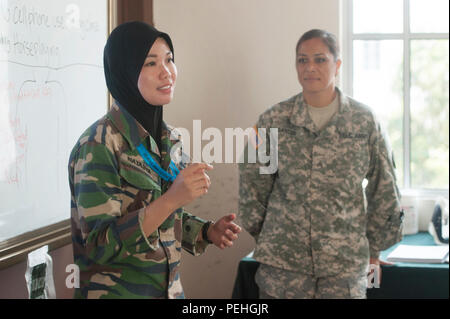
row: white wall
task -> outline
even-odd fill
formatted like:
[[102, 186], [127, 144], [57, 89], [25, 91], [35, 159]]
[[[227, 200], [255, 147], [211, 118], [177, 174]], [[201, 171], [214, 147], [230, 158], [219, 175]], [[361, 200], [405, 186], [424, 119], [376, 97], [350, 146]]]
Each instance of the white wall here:
[[[272, 105], [298, 93], [300, 89], [295, 70], [295, 45], [301, 34], [313, 28], [323, 28], [339, 36], [339, 0], [333, 0], [178, 0], [154, 0], [154, 21], [157, 28], [169, 34], [173, 40], [176, 64], [179, 72], [174, 101], [164, 109], [164, 118], [170, 124], [192, 130], [193, 119], [202, 120], [202, 130], [208, 127], [220, 128], [224, 136], [224, 128], [249, 127], [254, 125], [259, 114]], [[187, 298], [230, 298], [239, 260], [253, 249], [255, 241], [245, 232], [240, 237], [233, 248], [222, 251], [215, 247], [209, 247], [204, 255], [194, 258], [184, 252], [182, 261], [181, 276]], [[212, 184], [208, 195], [188, 206], [189, 211], [203, 218], [215, 219], [229, 212], [237, 212], [238, 192], [238, 173], [236, 164], [214, 164], [215, 169], [210, 173]]]

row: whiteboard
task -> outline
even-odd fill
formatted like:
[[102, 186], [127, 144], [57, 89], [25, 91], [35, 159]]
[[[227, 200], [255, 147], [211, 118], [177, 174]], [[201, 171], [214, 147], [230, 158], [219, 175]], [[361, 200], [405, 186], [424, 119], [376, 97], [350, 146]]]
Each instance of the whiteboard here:
[[0, 242], [8, 239], [70, 218], [70, 191], [68, 181], [68, 161], [71, 150], [79, 137], [89, 125], [106, 113], [108, 100], [103, 68], [103, 49], [106, 42], [108, 30], [108, 4], [106, 0], [0, 0]]

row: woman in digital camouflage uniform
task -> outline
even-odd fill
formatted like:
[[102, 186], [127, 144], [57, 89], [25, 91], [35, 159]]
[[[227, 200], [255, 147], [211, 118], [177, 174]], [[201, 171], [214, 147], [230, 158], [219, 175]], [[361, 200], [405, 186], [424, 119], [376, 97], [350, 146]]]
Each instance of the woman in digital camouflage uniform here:
[[70, 155], [69, 172], [71, 195], [71, 217], [74, 259], [80, 270], [80, 285], [74, 296], [78, 298], [184, 298], [179, 272], [181, 247], [194, 255], [200, 255], [210, 242], [222, 249], [231, 246], [241, 229], [233, 221], [235, 214], [224, 216], [215, 223], [205, 221], [184, 211], [182, 206], [207, 193], [211, 181], [205, 171], [212, 169], [209, 164], [198, 163], [187, 166], [181, 161], [181, 149], [178, 142], [178, 134], [162, 120], [163, 106], [171, 102], [178, 73], [174, 63], [174, 50], [169, 36], [142, 22], [130, 22], [119, 26], [111, 34], [104, 49], [104, 67], [107, 86], [114, 100], [111, 110], [84, 132]]
[[[369, 260], [375, 271], [373, 280], [379, 279], [379, 252], [401, 240], [402, 216], [392, 154], [387, 138], [370, 108], [343, 94], [335, 85], [341, 62], [336, 38], [328, 32], [314, 29], [304, 33], [296, 45], [296, 68], [302, 92], [270, 108], [260, 116], [256, 128], [278, 129], [278, 145], [260, 144], [258, 149], [271, 147], [278, 150], [278, 170], [272, 174], [260, 174], [260, 164], [247, 162], [240, 165], [240, 203], [239, 207], [241, 224], [256, 240], [256, 248], [253, 257], [261, 263], [255, 278], [262, 298], [365, 298], [368, 280]], [[266, 136], [259, 136], [262, 141], [272, 141]], [[363, 188], [363, 182], [366, 178], [368, 187]]]

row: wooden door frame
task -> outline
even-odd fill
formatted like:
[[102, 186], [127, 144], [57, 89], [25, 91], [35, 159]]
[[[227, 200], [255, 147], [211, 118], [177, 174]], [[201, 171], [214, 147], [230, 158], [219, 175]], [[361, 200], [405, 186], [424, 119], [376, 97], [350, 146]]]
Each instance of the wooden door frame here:
[[117, 25], [129, 21], [142, 21], [154, 26], [153, 19], [153, 0], [116, 0], [117, 4], [116, 10], [117, 18]]

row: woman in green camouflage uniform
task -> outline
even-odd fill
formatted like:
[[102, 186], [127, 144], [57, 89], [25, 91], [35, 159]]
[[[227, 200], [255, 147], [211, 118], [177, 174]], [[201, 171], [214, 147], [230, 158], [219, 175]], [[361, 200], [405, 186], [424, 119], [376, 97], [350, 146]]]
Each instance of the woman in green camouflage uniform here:
[[209, 242], [222, 249], [231, 246], [241, 229], [233, 221], [235, 214], [224, 216], [215, 223], [205, 221], [186, 212], [182, 206], [207, 193], [211, 181], [205, 171], [212, 169], [211, 165], [200, 163], [187, 166], [181, 161], [182, 150], [179, 135], [162, 120], [162, 106], [172, 101], [177, 74], [172, 43], [169, 36], [144, 23], [130, 22], [117, 27], [111, 34], [105, 47], [104, 60], [106, 82], [114, 101], [110, 111], [86, 130], [75, 145], [70, 156], [69, 175], [71, 194], [71, 217], [74, 260], [80, 270], [80, 281], [74, 295], [78, 298], [184, 298], [179, 272], [181, 248], [194, 255], [202, 254]]
[[[345, 95], [334, 85], [341, 64], [336, 38], [324, 30], [310, 30], [299, 39], [296, 49], [296, 65], [298, 77], [303, 92], [270, 108], [260, 116], [256, 126], [266, 132], [274, 128], [278, 129], [277, 145], [261, 144], [259, 148], [271, 147], [278, 150], [278, 169], [276, 173], [260, 175], [260, 163], [244, 163], [240, 165], [240, 203], [239, 207], [241, 224], [256, 240], [256, 248], [253, 257], [261, 263], [255, 278], [262, 297], [285, 298], [365, 298], [369, 260], [376, 272], [374, 278], [379, 277], [379, 252], [401, 240], [402, 219], [392, 153], [387, 138], [370, 108]], [[363, 187], [363, 180], [367, 180], [367, 187]]]

